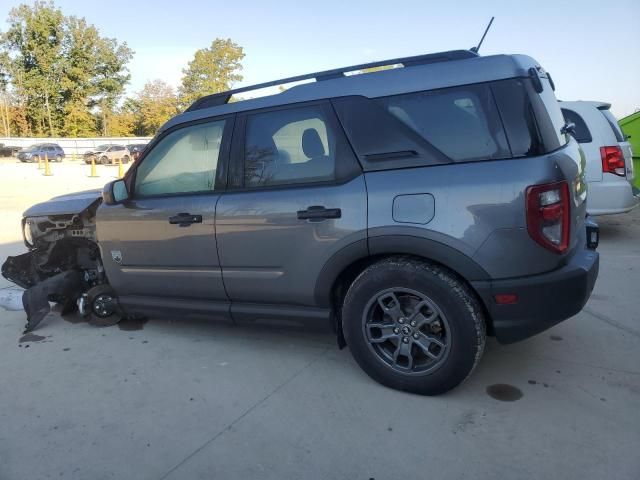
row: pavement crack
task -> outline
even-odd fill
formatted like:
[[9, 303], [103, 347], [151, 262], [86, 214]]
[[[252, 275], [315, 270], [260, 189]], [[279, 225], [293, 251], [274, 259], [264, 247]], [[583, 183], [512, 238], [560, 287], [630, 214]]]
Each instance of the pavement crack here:
[[205, 448], [217, 440], [221, 436], [261, 405], [270, 399], [274, 395], [294, 380], [305, 371], [327, 354], [330, 348], [325, 348], [318, 356], [306, 364], [304, 367], [297, 371], [290, 377], [261, 399], [252, 405], [227, 425], [196, 449], [185, 457], [163, 475], [158, 480], [164, 480], [168, 477]]
[[638, 338], [640, 338], [640, 331], [636, 330], [621, 323], [615, 320], [588, 307], [584, 307], [583, 310], [584, 311], [595, 318], [607, 324], [625, 332]]

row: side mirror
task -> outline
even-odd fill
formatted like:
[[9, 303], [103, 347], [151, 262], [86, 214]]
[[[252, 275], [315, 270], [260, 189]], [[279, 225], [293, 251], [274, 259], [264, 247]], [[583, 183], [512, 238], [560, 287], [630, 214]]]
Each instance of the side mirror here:
[[102, 192], [102, 196], [103, 202], [107, 205], [113, 205], [121, 202], [129, 198], [129, 196], [125, 182], [121, 179], [107, 183], [104, 187]]

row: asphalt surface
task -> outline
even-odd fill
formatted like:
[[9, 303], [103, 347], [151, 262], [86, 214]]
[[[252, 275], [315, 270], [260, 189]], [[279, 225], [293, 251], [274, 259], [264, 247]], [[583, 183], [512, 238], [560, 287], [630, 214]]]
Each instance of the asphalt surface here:
[[[397, 392], [376, 384], [361, 371], [346, 350], [338, 350], [331, 334], [258, 325], [240, 327], [218, 322], [151, 319], [147, 322], [100, 328], [52, 313], [31, 336], [22, 336], [26, 316], [20, 309], [20, 293], [6, 282], [0, 283], [0, 480], [61, 478], [84, 479], [350, 479], [485, 478], [640, 479], [640, 208], [632, 214], [601, 219], [601, 271], [593, 295], [583, 312], [550, 330], [518, 344], [503, 347], [491, 339], [478, 369], [468, 381], [445, 396], [430, 398]], [[7, 223], [20, 217], [18, 205], [0, 204], [0, 229], [19, 232], [18, 225]], [[0, 259], [23, 250], [19, 240], [3, 237]]]

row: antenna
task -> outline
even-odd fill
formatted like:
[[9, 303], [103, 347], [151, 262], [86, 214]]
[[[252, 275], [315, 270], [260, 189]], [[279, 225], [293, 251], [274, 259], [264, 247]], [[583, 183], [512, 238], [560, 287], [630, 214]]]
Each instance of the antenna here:
[[478, 45], [476, 47], [472, 47], [470, 50], [475, 53], [478, 53], [479, 50], [491, 26], [493, 22], [495, 17], [491, 17], [491, 18]]

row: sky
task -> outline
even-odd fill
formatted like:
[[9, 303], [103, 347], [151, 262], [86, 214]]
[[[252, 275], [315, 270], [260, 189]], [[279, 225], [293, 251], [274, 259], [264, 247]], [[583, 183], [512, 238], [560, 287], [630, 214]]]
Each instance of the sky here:
[[[482, 55], [505, 53], [522, 53], [534, 57], [554, 77], [557, 98], [565, 100], [599, 100], [612, 103], [612, 112], [620, 118], [640, 109], [640, 0], [583, 0], [493, 1], [382, 1], [316, 0], [312, 2], [284, 0], [265, 2], [249, 0], [230, 2], [191, 0], [185, 1], [55, 0], [64, 13], [84, 17], [99, 28], [102, 34], [126, 42], [136, 53], [130, 65], [131, 81], [128, 92], [139, 91], [147, 81], [159, 78], [175, 86], [179, 85], [182, 71], [197, 49], [208, 47], [215, 37], [230, 38], [245, 49], [243, 80], [236, 87], [295, 75], [371, 61], [456, 49], [466, 49], [477, 44], [490, 17], [495, 16], [495, 21], [480, 51]], [[6, 28], [1, 19], [20, 1], [0, 0], [0, 30]]]

